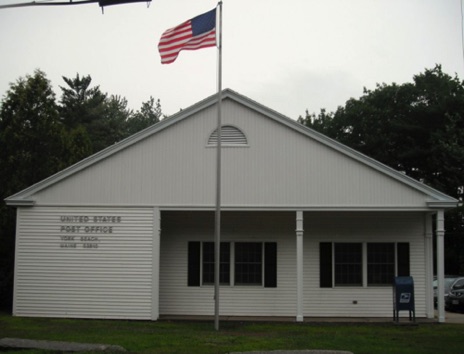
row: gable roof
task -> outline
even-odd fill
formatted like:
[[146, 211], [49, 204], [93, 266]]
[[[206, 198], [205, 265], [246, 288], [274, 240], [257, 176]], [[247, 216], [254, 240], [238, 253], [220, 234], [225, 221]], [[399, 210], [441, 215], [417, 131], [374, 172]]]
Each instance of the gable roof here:
[[[332, 139], [301, 124], [273, 110], [229, 89], [225, 89], [222, 93], [222, 100], [231, 100], [272, 120], [304, 135], [328, 147], [397, 181], [427, 196], [429, 200], [427, 204], [429, 208], [449, 208], [456, 207], [459, 201], [379, 162]], [[20, 206], [32, 206], [35, 202], [31, 197], [36, 193], [55, 184], [84, 169], [101, 161], [106, 158], [172, 126], [197, 113], [216, 104], [219, 96], [215, 94], [165, 119], [156, 124], [141, 131], [85, 159], [5, 199], [7, 205]]]

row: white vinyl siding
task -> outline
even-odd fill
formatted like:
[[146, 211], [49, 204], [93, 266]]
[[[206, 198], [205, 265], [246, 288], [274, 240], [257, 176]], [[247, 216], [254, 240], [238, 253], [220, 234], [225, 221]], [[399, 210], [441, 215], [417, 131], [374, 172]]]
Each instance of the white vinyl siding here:
[[[223, 124], [238, 127], [245, 133], [249, 146], [245, 148], [224, 148], [222, 156], [222, 207], [287, 208], [310, 208], [314, 209], [333, 208], [349, 209], [360, 208], [408, 208], [426, 209], [427, 196], [422, 193], [327, 146], [235, 102], [228, 100], [223, 103]], [[34, 198], [42, 204], [131, 205], [158, 205], [162, 207], [214, 207], [216, 150], [205, 146], [210, 135], [217, 127], [217, 107], [210, 107], [109, 157], [37, 193]]]
[[[304, 317], [384, 317], [392, 316], [392, 288], [388, 286], [370, 286], [319, 288], [319, 242], [410, 242], [410, 253], [411, 275], [414, 279], [416, 299], [416, 317], [425, 317], [425, 273], [423, 215], [419, 213], [318, 213], [304, 212]], [[252, 241], [270, 241], [277, 242], [277, 288], [265, 288], [261, 286], [221, 286], [220, 295], [220, 315], [253, 316], [296, 316], [296, 252], [295, 213], [255, 212], [250, 213], [230, 212], [222, 216], [223, 223], [222, 242], [243, 240]], [[214, 315], [214, 286], [187, 287], [187, 249], [189, 241], [209, 241], [213, 239], [214, 220], [213, 213], [203, 212], [163, 212], [162, 221], [160, 280], [160, 315]]]
[[424, 232], [423, 215], [419, 213], [304, 213], [305, 230], [304, 247], [304, 317], [387, 317], [393, 315], [392, 292], [392, 287], [386, 286], [364, 286], [323, 288], [319, 287], [319, 242], [408, 242], [410, 246], [410, 273], [414, 280], [415, 292], [416, 317], [426, 317], [425, 298], [425, 268]]
[[148, 319], [152, 318], [153, 290], [159, 291], [153, 281], [153, 256], [152, 252], [154, 245], [154, 208], [66, 208], [35, 207], [18, 209], [18, 222], [16, 258], [14, 315], [23, 316]]
[[[221, 315], [239, 316], [296, 316], [296, 263], [295, 258], [296, 250], [295, 233], [295, 213], [257, 212], [223, 212], [221, 217], [222, 223], [221, 241], [226, 242], [277, 242], [277, 287], [266, 288], [262, 285], [248, 285], [220, 286], [220, 309]], [[187, 287], [187, 250], [189, 241], [213, 241], [214, 213], [210, 212], [162, 212], [161, 254], [160, 267], [160, 315], [214, 315], [214, 286], [206, 285], [195, 287]]]
[[[212, 242], [214, 231], [214, 212], [198, 211], [166, 211], [161, 213], [159, 288], [153, 283], [158, 273], [156, 258], [157, 247], [154, 243], [154, 208], [132, 208], [36, 207], [19, 209], [16, 262], [14, 314], [20, 316], [150, 319], [158, 312], [158, 295], [159, 290], [159, 315], [214, 315], [214, 286], [187, 287], [187, 248], [189, 241]], [[304, 212], [304, 286], [303, 313], [305, 317], [387, 317], [392, 315], [392, 288], [383, 286], [319, 288], [319, 242], [409, 242], [411, 273], [415, 284], [416, 317], [425, 317], [425, 277], [424, 218], [422, 213], [380, 213]], [[296, 257], [295, 212], [223, 212], [221, 241], [226, 242], [277, 242], [277, 288], [268, 288], [258, 285], [220, 286], [220, 315], [239, 316], [296, 316]], [[106, 227], [113, 226], [111, 234], [98, 235], [98, 248], [64, 249], [60, 247], [63, 223], [60, 216], [105, 216], [120, 217], [121, 222], [101, 224]]]

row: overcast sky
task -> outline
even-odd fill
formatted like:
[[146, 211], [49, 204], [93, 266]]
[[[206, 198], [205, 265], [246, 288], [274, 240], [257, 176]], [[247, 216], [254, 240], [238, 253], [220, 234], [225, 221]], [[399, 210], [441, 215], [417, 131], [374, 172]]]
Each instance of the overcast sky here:
[[[352, 97], [361, 97], [364, 88], [373, 89], [376, 83], [409, 83], [415, 75], [440, 63], [446, 73], [464, 79], [461, 15], [461, 0], [223, 0], [223, 88], [230, 88], [295, 120], [306, 111], [318, 113], [322, 108], [332, 111]], [[215, 7], [218, 2], [210, 0], [153, 0], [148, 8], [145, 2], [107, 7], [103, 15], [97, 4], [49, 7], [32, 7], [0, 10], [0, 96], [4, 97], [11, 83], [37, 69], [44, 71], [54, 87], [58, 98], [62, 95], [59, 86], [65, 86], [61, 76], [90, 75], [103, 92], [120, 95], [127, 99], [130, 108], [137, 109], [151, 96], [160, 100], [163, 112], [170, 115], [215, 93], [217, 88], [217, 50], [213, 48], [182, 52], [174, 63], [162, 66], [157, 48], [160, 35], [167, 29]], [[4, 0], [1, 4], [33, 1]]]

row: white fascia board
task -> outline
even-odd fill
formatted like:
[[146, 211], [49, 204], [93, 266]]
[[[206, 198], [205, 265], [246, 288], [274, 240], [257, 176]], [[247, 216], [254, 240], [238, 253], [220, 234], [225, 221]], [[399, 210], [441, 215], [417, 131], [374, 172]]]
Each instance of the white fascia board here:
[[431, 201], [427, 202], [427, 204], [430, 208], [435, 209], [445, 209], [454, 208], [462, 205], [463, 204], [456, 200], [455, 202], [441, 201]]
[[5, 198], [6, 205], [10, 206], [31, 207], [35, 205], [35, 201], [31, 199], [19, 199], [7, 198], [6, 200]]
[[[340, 206], [336, 205], [332, 206], [318, 205], [311, 206], [305, 205], [296, 206], [284, 205], [266, 206], [256, 205], [221, 205], [221, 211], [280, 211], [282, 212], [287, 211], [291, 212], [298, 211], [305, 211], [318, 212], [322, 211], [327, 212], [430, 212], [430, 207], [425, 205], [421, 207], [419, 206], [345, 206], [347, 205]], [[160, 209], [164, 211], [215, 211], [215, 205], [159, 205]]]

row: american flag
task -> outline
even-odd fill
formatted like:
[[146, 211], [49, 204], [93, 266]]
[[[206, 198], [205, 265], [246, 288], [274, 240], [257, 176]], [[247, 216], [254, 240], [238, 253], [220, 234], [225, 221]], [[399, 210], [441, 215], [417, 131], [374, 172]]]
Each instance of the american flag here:
[[162, 64], [168, 64], [175, 61], [181, 50], [193, 50], [216, 46], [216, 7], [215, 9], [195, 17], [175, 27], [168, 29], [162, 35], [158, 47]]

